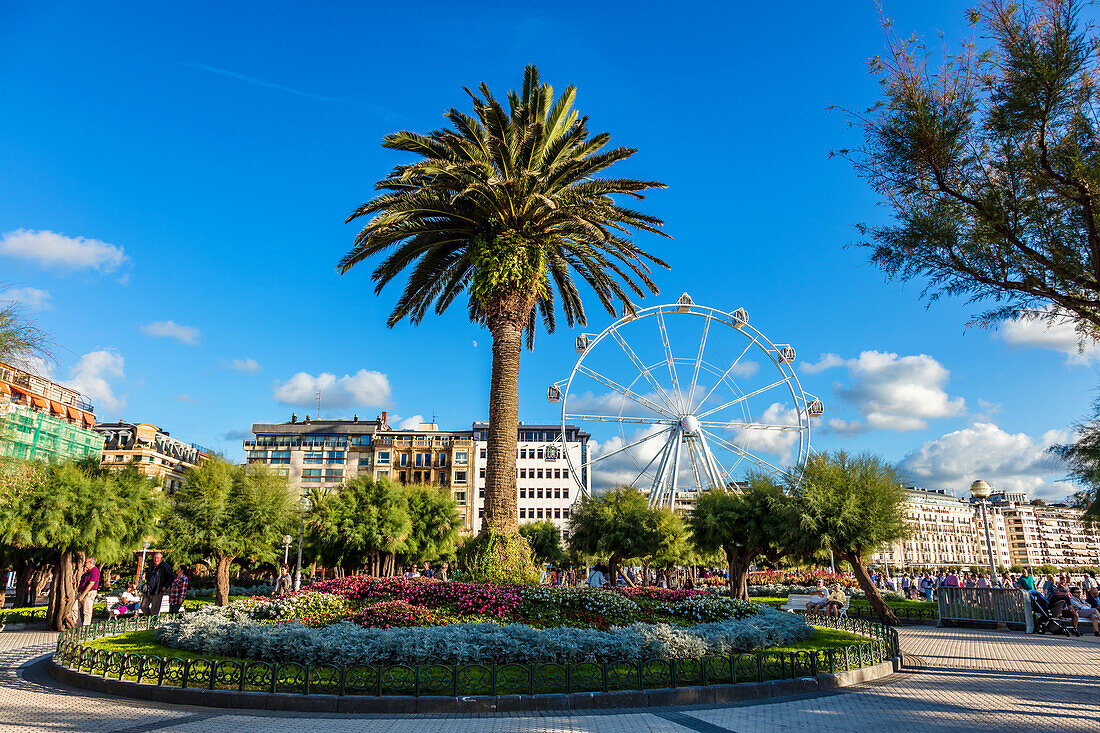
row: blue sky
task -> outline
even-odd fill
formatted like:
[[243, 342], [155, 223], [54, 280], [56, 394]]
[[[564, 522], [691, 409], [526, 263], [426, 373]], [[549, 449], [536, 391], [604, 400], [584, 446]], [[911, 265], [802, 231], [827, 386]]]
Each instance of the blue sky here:
[[[657, 277], [665, 300], [688, 290], [696, 301], [729, 311], [743, 305], [765, 334], [798, 348], [802, 386], [824, 398], [828, 411], [813, 437], [814, 448], [870, 449], [902, 463], [920, 485], [958, 490], [977, 477], [1051, 498], [1068, 493], [1042, 450], [1088, 412], [1100, 353], [1077, 354], [1070, 336], [1021, 325], [988, 332], [965, 325], [973, 309], [954, 299], [925, 308], [916, 285], [889, 284], [850, 243], [858, 222], [881, 222], [887, 214], [847, 164], [826, 154], [858, 140], [829, 104], [863, 108], [876, 98], [877, 82], [866, 73], [866, 60], [884, 48], [876, 10], [871, 2], [747, 8], [700, 4], [687, 11], [646, 2], [557, 13], [517, 10], [514, 4], [323, 5], [218, 3], [181, 6], [5, 3], [0, 33], [0, 93], [8, 101], [0, 125], [0, 279], [12, 285], [61, 344], [55, 375], [89, 392], [101, 418], [154, 422], [181, 438], [240, 456], [240, 435], [253, 423], [315, 413], [314, 384], [323, 380], [323, 416], [435, 415], [444, 427], [462, 427], [487, 415], [489, 335], [465, 321], [463, 307], [414, 327], [384, 328], [396, 289], [375, 297], [367, 266], [340, 277], [334, 267], [357, 231], [343, 219], [399, 159], [378, 144], [387, 131], [437, 128], [447, 107], [465, 105], [461, 86], [486, 81], [499, 92], [519, 85], [525, 63], [538, 63], [547, 82], [578, 85], [578, 108], [618, 143], [640, 149], [619, 173], [665, 181], [670, 187], [647, 198], [646, 209], [665, 219], [672, 242], [645, 235], [640, 241], [673, 265]], [[521, 418], [530, 422], [557, 419], [544, 397], [546, 385], [568, 375], [575, 359], [570, 330], [539, 335], [521, 375]], [[966, 36], [961, 4], [886, 4], [900, 31]], [[608, 324], [606, 315], [590, 307], [590, 333]]]

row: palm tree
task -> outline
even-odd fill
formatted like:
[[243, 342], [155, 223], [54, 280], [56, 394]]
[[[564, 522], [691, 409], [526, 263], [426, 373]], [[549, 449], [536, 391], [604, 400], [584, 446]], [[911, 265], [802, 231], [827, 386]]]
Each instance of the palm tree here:
[[616, 314], [616, 301], [630, 311], [629, 294], [658, 293], [648, 265], [668, 265], [637, 247], [630, 237], [636, 230], [660, 234], [661, 220], [615, 203], [616, 194], [641, 199], [646, 189], [665, 187], [660, 182], [595, 176], [637, 151], [629, 148], [603, 149], [611, 139], [608, 133], [589, 134], [587, 119], [572, 109], [576, 91], [571, 85], [556, 100], [551, 85], [540, 83], [537, 68], [528, 66], [521, 93], [508, 92], [507, 112], [483, 82], [476, 93], [465, 88], [473, 103], [473, 117], [453, 108], [445, 114], [452, 127], [423, 134], [404, 131], [385, 136], [383, 146], [420, 156], [416, 162], [400, 165], [374, 186], [381, 193], [355, 210], [346, 221], [368, 217], [352, 248], [338, 263], [341, 274], [371, 256], [386, 254], [371, 273], [378, 293], [404, 270], [411, 268], [403, 291], [386, 324], [391, 327], [406, 317], [416, 325], [430, 309], [441, 315], [461, 294], [467, 293], [469, 319], [488, 328], [493, 337], [484, 531], [517, 534], [516, 459], [519, 360], [525, 330], [528, 348], [532, 348], [537, 310], [548, 332], [555, 327], [555, 290], [568, 325], [586, 325], [585, 312], [572, 273], [587, 282], [606, 311]]

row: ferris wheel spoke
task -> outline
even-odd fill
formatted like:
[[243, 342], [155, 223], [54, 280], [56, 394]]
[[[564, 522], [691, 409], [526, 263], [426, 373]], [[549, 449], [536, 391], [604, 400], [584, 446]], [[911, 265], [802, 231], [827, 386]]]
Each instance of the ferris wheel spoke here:
[[568, 420], [582, 421], [605, 422], [632, 424], [656, 424], [671, 425], [676, 424], [677, 420], [639, 417], [573, 414], [564, 413], [562, 417]]
[[592, 459], [582, 465], [582, 467], [589, 467], [599, 462], [632, 448], [640, 445], [655, 438], [666, 434], [674, 428], [670, 427], [664, 429], [646, 436], [640, 439], [619, 448], [611, 452]]
[[661, 337], [673, 391], [676, 398], [677, 404], [681, 411], [684, 409], [683, 396], [679, 386], [678, 377], [675, 365], [675, 361], [668, 336], [667, 328], [665, 324], [663, 313], [658, 309], [656, 316], [659, 332]]
[[753, 345], [757, 343], [757, 339], [755, 336], [739, 355], [731, 363], [729, 367], [725, 370], [720, 378], [716, 381], [714, 385], [696, 406], [689, 405], [693, 411], [699, 407], [703, 406], [717, 388], [726, 378], [732, 371]]
[[703, 333], [700, 343], [698, 352], [690, 385], [689, 392], [686, 404], [689, 408], [693, 405], [693, 398], [697, 386], [699, 373], [703, 360], [704, 351], [709, 331], [712, 316], [708, 313], [705, 319]]
[[630, 484], [635, 487], [638, 487], [642, 478], [648, 471], [653, 464], [667, 452], [670, 441], [666, 441], [665, 445], [656, 453], [642, 469], [632, 483]]
[[733, 400], [723, 404], [704, 413], [701, 413], [695, 416], [700, 419], [730, 407], [773, 388], [781, 384], [785, 384], [789, 380], [785, 377], [767, 386], [756, 390], [750, 393], [741, 396]]
[[700, 472], [699, 465], [700, 460], [697, 460], [697, 446], [695, 440], [688, 440], [687, 444], [690, 463], [692, 473], [697, 489], [701, 491], [706, 488], [703, 483]]
[[706, 430], [701, 430], [707, 435], [720, 445], [767, 470], [775, 474], [782, 476], [789, 476], [788, 472], [746, 450]]
[[721, 422], [699, 421], [700, 427], [715, 429], [731, 429], [735, 430], [740, 429], [755, 430], [778, 431], [799, 431], [803, 430], [802, 426], [769, 424], [761, 423], [735, 422]]
[[640, 405], [667, 417], [672, 419], [673, 415], [669, 411], [643, 396], [638, 394], [591, 369], [583, 365], [578, 365], [578, 370], [615, 391], [630, 399]]
[[613, 326], [610, 330], [610, 334], [641, 374], [654, 389], [656, 393], [665, 404], [670, 412], [677, 412], [676, 405], [672, 402], [667, 393], [652, 374], [648, 368], [639, 358], [633, 350], [617, 330]]
[[[704, 435], [700, 430], [697, 434], [699, 442], [699, 449], [703, 459], [704, 467], [708, 476], [710, 484], [716, 488], [727, 486], [726, 480], [732, 480], [728, 471], [725, 470], [715, 457], [708, 444]], [[723, 480], [723, 472], [725, 472], [727, 479]]]

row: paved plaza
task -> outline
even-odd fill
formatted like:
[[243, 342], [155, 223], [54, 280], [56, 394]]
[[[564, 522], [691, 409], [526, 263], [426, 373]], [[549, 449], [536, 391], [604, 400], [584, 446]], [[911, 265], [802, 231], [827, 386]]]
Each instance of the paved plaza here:
[[793, 732], [906, 731], [1100, 731], [1100, 687], [1096, 684], [1100, 662], [1100, 639], [1089, 634], [1079, 639], [912, 626], [901, 630], [902, 647], [907, 657], [906, 670], [879, 681], [835, 691], [769, 701], [696, 707], [461, 716], [320, 715], [254, 712], [239, 715], [229, 710], [165, 705], [94, 695], [60, 685], [46, 675], [46, 656], [54, 647], [54, 635], [41, 632], [0, 632], [0, 732], [35, 732], [134, 731], [256, 733], [269, 731], [342, 733], [348, 731], [399, 733], [507, 733], [525, 731], [552, 733], [747, 733], [751, 731]]

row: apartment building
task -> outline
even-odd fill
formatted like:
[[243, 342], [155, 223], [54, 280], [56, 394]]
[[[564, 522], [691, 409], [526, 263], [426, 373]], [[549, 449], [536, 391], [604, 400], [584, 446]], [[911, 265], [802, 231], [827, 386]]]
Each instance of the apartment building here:
[[302, 493], [312, 487], [335, 488], [349, 478], [362, 474], [369, 475], [372, 469], [372, 440], [380, 426], [380, 420], [360, 421], [357, 415], [351, 420], [312, 420], [307, 414], [301, 422], [295, 412], [289, 422], [277, 424], [256, 424], [252, 425], [253, 439], [244, 441], [245, 458], [248, 463], [264, 463], [288, 478], [291, 487]]
[[104, 440], [94, 429], [96, 422], [93, 406], [77, 392], [50, 380], [0, 362], [0, 456], [48, 461], [53, 460], [77, 460], [90, 457], [100, 458]]
[[473, 485], [471, 475], [475, 447], [471, 430], [440, 430], [437, 423], [420, 423], [416, 429], [392, 429], [388, 426], [386, 412], [379, 417], [380, 425], [373, 442], [374, 464], [373, 472], [376, 477], [389, 477], [401, 483], [421, 483], [438, 485], [449, 491], [457, 506], [461, 519], [461, 532], [468, 533], [475, 531], [473, 505], [470, 499]]
[[403, 483], [427, 483], [447, 488], [455, 500], [462, 518], [462, 531], [472, 531], [472, 509], [469, 503], [472, 445], [471, 431], [442, 431], [436, 423], [420, 423], [416, 429], [396, 429], [389, 426], [387, 412], [372, 420], [312, 420], [308, 415], [301, 422], [295, 413], [287, 424], [253, 424], [254, 439], [243, 441], [246, 460], [250, 463], [265, 463], [287, 477], [292, 487], [302, 494], [311, 487], [333, 490], [346, 480], [360, 476], [391, 479]]
[[[1062, 506], [1033, 506], [1024, 493], [1001, 493], [992, 495], [987, 510], [994, 563], [1000, 567], [1048, 564], [1059, 566], [1100, 565], [1100, 545], [1095, 532], [1088, 532], [1079, 518], [1082, 511]], [[913, 531], [908, 538], [872, 556], [873, 563], [915, 568], [953, 566], [984, 568], [989, 566], [985, 530], [977, 503], [952, 496], [941, 490], [933, 491], [911, 487], [906, 489], [905, 515]]]
[[118, 470], [132, 463], [144, 474], [155, 479], [166, 492], [173, 493], [183, 486], [185, 472], [207, 458], [210, 451], [196, 444], [188, 443], [173, 437], [166, 431], [152, 424], [146, 423], [134, 424], [126, 422], [100, 423], [95, 429], [103, 438], [102, 466], [112, 470]]
[[[566, 426], [564, 449], [561, 438], [562, 430], [560, 425], [544, 424], [525, 424], [521, 422], [518, 427], [517, 464], [517, 498], [520, 524], [549, 518], [561, 529], [565, 529], [573, 506], [579, 500], [578, 481], [571, 474], [565, 451], [569, 454], [572, 464], [580, 469], [579, 483], [587, 494], [591, 492], [591, 473], [584, 466], [588, 458], [588, 443], [590, 435], [573, 426]], [[478, 533], [484, 516], [485, 470], [487, 459], [488, 423], [476, 422], [471, 426], [475, 446], [476, 496], [474, 503], [476, 514], [472, 529]]]

